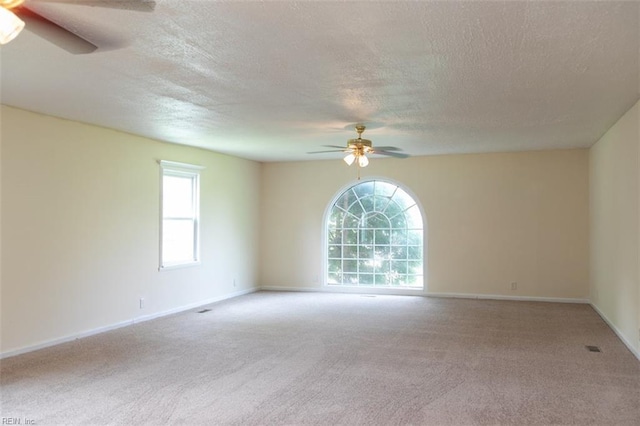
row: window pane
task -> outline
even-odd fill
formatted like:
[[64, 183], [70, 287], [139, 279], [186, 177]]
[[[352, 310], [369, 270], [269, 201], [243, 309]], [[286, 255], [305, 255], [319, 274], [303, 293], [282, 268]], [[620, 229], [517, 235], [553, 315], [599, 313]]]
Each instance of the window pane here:
[[420, 211], [417, 205], [415, 205], [407, 210], [406, 210], [405, 214], [407, 221], [407, 227], [410, 229], [422, 229], [422, 219]]
[[344, 273], [343, 276], [343, 283], [349, 285], [357, 285], [358, 283], [358, 278], [357, 274], [351, 273]]
[[360, 245], [359, 248], [359, 258], [362, 259], [373, 259], [373, 246], [371, 245]]
[[375, 181], [375, 194], [377, 195], [381, 195], [385, 197], [391, 197], [395, 191], [397, 187], [398, 186], [382, 181]]
[[343, 257], [345, 258], [352, 259], [356, 259], [358, 256], [357, 247], [359, 246], [355, 245], [351, 245], [347, 246], [343, 246]]
[[367, 197], [369, 196], [360, 199], [360, 204], [361, 202], [362, 206], [366, 212], [374, 212], [373, 197]]
[[346, 211], [352, 203], [356, 198], [352, 191], [348, 190], [340, 197], [336, 203], [336, 206], [341, 208]]
[[338, 273], [342, 271], [342, 263], [341, 259], [330, 259], [328, 263], [328, 269], [330, 273]]
[[347, 259], [343, 260], [343, 272], [348, 273], [356, 273], [357, 271], [357, 267], [358, 261], [356, 260], [345, 260]]
[[392, 285], [397, 287], [405, 285], [406, 279], [407, 279], [405, 274], [394, 271], [390, 274], [390, 280]]
[[375, 244], [377, 245], [386, 244], [390, 244], [390, 230], [388, 229], [376, 229], [375, 232]]
[[330, 245], [329, 248], [328, 255], [330, 259], [335, 258], [333, 259], [338, 259], [342, 257], [342, 246], [338, 245]]
[[371, 259], [364, 259], [360, 258], [358, 261], [359, 267], [359, 272], [362, 273], [372, 273], [374, 268], [373, 267], [373, 263]]
[[388, 197], [376, 196], [372, 199], [374, 199], [374, 207], [375, 211], [381, 212], [385, 210], [390, 200]]
[[163, 219], [162, 240], [162, 255], [163, 263], [190, 262], [195, 260], [194, 249], [194, 220], [175, 220]]
[[408, 261], [408, 273], [411, 274], [422, 274], [423, 270], [422, 269], [422, 262], [420, 261]]
[[405, 259], [407, 258], [407, 247], [403, 246], [392, 246], [391, 249], [392, 253], [391, 254], [392, 258], [396, 260]]
[[398, 190], [393, 197], [393, 200], [403, 209], [405, 209], [415, 204], [415, 201], [405, 192], [401, 190]]
[[368, 244], [372, 244], [374, 242], [373, 237], [374, 239], [374, 230], [372, 229], [365, 229], [360, 231], [360, 243]]
[[366, 274], [360, 274], [359, 277], [359, 284], [362, 285], [370, 285], [374, 284], [374, 278], [373, 274], [368, 274], [364, 273]]
[[360, 203], [356, 201], [350, 206], [348, 210], [351, 214], [357, 218], [360, 218], [364, 212]]
[[375, 274], [374, 278], [375, 280], [375, 284], [377, 285], [381, 285], [383, 286], [388, 284], [388, 278], [386, 274]]
[[372, 181], [366, 181], [368, 182], [363, 182], [357, 185], [352, 188], [353, 192], [359, 196], [361, 198], [368, 195], [372, 195], [374, 192], [374, 182]]
[[164, 175], [163, 180], [163, 217], [174, 217], [191, 218], [194, 216], [193, 181], [193, 177], [185, 177], [168, 175]]
[[403, 229], [399, 230], [393, 229], [392, 234], [391, 243], [395, 245], [402, 245], [406, 244], [407, 240], [407, 231]]
[[344, 217], [346, 213], [341, 209], [339, 208], [334, 208], [330, 214], [329, 223], [330, 228], [341, 227], [342, 227]]
[[330, 231], [329, 232], [328, 238], [328, 242], [331, 246], [331, 244], [341, 244], [342, 240], [342, 231], [332, 230]]
[[408, 246], [407, 249], [408, 259], [413, 260], [422, 260], [422, 246]]
[[398, 214], [403, 212], [404, 209], [399, 206], [395, 201], [391, 201], [387, 206], [384, 212], [387, 217], [392, 217]]
[[408, 244], [411, 245], [422, 245], [422, 230], [411, 230], [407, 232], [408, 240]]
[[330, 272], [328, 276], [328, 284], [342, 284], [342, 275], [343, 274], [339, 273]]
[[342, 228], [358, 228], [360, 219], [360, 217], [357, 217], [350, 214], [346, 214], [344, 217], [342, 224]]
[[345, 244], [357, 244], [358, 242], [358, 231], [355, 229], [348, 229], [343, 231], [342, 236], [342, 243]]
[[376, 245], [375, 248], [375, 255], [376, 259], [389, 259], [390, 257], [390, 248], [389, 246], [381, 245]]
[[406, 218], [404, 213], [400, 213], [390, 219], [391, 225], [391, 227], [396, 228], [405, 228], [407, 227]]
[[386, 273], [390, 271], [390, 264], [391, 264], [390, 260], [384, 259], [376, 259], [375, 272], [380, 273]]
[[390, 228], [390, 222], [385, 215], [377, 213], [367, 215], [367, 219], [366, 223], [368, 228]]
[[407, 275], [406, 285], [412, 287], [416, 287], [420, 288], [423, 287], [423, 276], [421, 275], [409, 275], [408, 277]]
[[392, 271], [393, 272], [397, 274], [401, 274], [403, 275], [407, 273], [407, 262], [405, 261], [392, 261], [391, 265]]

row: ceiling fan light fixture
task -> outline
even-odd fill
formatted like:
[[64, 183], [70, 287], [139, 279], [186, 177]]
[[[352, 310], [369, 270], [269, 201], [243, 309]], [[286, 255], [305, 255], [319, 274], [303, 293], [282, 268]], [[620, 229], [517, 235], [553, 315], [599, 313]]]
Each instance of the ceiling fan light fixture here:
[[25, 23], [12, 12], [4, 7], [0, 7], [0, 44], [4, 45], [8, 43], [12, 40], [21, 32], [25, 25]]
[[26, 0], [0, 0], [0, 6], [1, 6], [7, 9], [11, 9], [21, 5]]
[[356, 157], [357, 156], [353, 153], [350, 153], [344, 157], [344, 160], [346, 164], [350, 166], [355, 161]]
[[[399, 158], [406, 158], [408, 155], [400, 153], [400, 149], [392, 146], [384, 146], [379, 149], [374, 149], [370, 140], [361, 138], [362, 134], [365, 129], [365, 125], [359, 124], [355, 127], [358, 134], [358, 139], [348, 139], [346, 147], [331, 145], [323, 145], [334, 149], [321, 151], [309, 152], [311, 154], [317, 153], [338, 152], [342, 152], [347, 154], [343, 157], [343, 161], [349, 166], [356, 163], [358, 169], [368, 166], [370, 161], [366, 154], [376, 154], [389, 156]], [[358, 180], [360, 175], [358, 171]]]

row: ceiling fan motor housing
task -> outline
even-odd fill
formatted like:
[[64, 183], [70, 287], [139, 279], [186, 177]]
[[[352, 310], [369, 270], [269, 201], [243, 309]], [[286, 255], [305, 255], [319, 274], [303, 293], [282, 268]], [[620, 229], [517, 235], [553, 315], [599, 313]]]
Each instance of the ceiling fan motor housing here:
[[372, 147], [372, 143], [370, 140], [358, 138], [356, 139], [349, 139], [347, 143], [347, 148], [353, 149], [354, 148], [367, 148], [371, 149]]
[[372, 146], [372, 142], [366, 139], [362, 139], [361, 136], [366, 128], [363, 124], [358, 124], [355, 128], [358, 134], [358, 138], [354, 139], [349, 139], [347, 142], [347, 149], [353, 150], [356, 155], [363, 155], [369, 153], [373, 151]]

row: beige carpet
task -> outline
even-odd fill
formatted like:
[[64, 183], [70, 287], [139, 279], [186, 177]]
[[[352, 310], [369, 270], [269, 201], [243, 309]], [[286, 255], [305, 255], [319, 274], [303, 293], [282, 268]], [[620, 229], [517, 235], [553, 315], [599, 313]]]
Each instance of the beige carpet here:
[[[373, 297], [341, 294], [260, 292], [213, 305], [208, 313], [185, 312], [1, 361], [2, 416], [33, 420], [38, 424], [90, 425], [119, 424], [148, 425], [178, 424], [291, 425], [396, 425], [547, 424], [640, 425], [640, 363], [588, 305], [381, 296]], [[584, 345], [599, 345], [601, 353], [588, 352]]]

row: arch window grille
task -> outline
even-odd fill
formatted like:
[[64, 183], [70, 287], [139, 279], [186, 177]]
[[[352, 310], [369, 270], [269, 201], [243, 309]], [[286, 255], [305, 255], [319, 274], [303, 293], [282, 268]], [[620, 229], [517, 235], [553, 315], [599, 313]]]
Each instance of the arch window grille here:
[[328, 285], [345, 286], [403, 288], [423, 288], [424, 283], [423, 252], [423, 242], [424, 234], [422, 213], [416, 201], [398, 185], [380, 180], [371, 180], [357, 183], [340, 194], [330, 209], [326, 222], [326, 281]]

